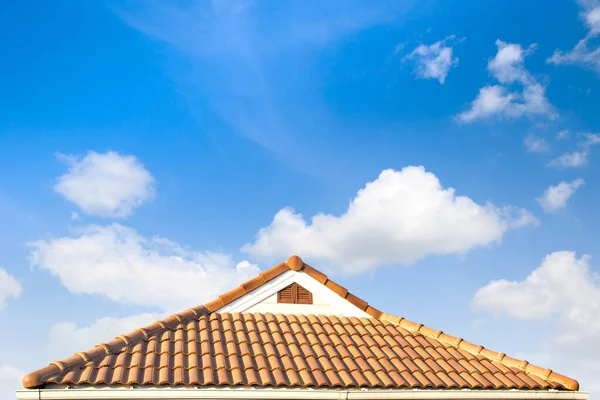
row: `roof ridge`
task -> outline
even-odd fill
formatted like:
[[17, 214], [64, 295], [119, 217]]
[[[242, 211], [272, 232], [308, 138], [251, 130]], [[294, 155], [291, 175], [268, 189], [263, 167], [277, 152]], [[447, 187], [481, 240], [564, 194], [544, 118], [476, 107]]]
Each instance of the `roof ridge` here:
[[476, 345], [461, 338], [447, 334], [440, 330], [435, 330], [422, 324], [413, 322], [403, 317], [396, 316], [391, 314], [383, 313], [379, 319], [393, 324], [411, 331], [417, 332], [441, 342], [452, 345], [458, 349], [464, 350], [474, 355], [480, 355], [491, 361], [495, 361], [500, 362], [509, 367], [517, 368], [523, 372], [532, 374], [538, 376], [546, 381], [551, 380], [559, 383], [569, 390], [578, 391], [579, 387], [578, 381], [561, 374], [555, 372], [550, 369], [545, 369], [526, 361], [507, 356], [505, 353], [498, 352], [488, 349], [481, 345]]
[[116, 352], [124, 347], [138, 342], [161, 330], [180, 323], [184, 323], [194, 319], [211, 313], [205, 306], [201, 305], [195, 307], [189, 308], [179, 313], [172, 314], [162, 320], [158, 320], [144, 327], [137, 328], [131, 332], [127, 334], [117, 336], [111, 341], [98, 344], [89, 350], [76, 353], [67, 358], [50, 362], [47, 366], [29, 373], [23, 377], [22, 383], [24, 388], [33, 388], [38, 387], [44, 384], [44, 378], [55, 373], [61, 372], [68, 368], [72, 368], [83, 362], [87, 363], [97, 358]]

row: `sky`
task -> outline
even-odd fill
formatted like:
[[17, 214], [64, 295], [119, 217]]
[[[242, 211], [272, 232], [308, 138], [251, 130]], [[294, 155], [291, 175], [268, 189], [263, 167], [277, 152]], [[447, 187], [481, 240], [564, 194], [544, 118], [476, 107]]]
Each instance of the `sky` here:
[[26, 373], [172, 313], [206, 302], [294, 254], [378, 308], [575, 378], [592, 399], [600, 398], [600, 260], [600, 3], [596, 0], [516, 1], [318, 1], [97, 1], [58, 0], [41, 2], [9, 0], [0, 4], [0, 303], [0, 398], [11, 398]]

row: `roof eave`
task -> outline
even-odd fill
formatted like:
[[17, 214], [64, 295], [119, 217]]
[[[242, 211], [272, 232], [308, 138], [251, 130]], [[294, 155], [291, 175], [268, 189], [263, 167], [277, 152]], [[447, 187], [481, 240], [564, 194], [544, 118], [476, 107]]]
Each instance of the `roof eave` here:
[[16, 391], [18, 400], [85, 400], [89, 399], [100, 400], [129, 400], [136, 399], [155, 400], [174, 399], [231, 400], [317, 400], [337, 400], [341, 399], [354, 400], [406, 400], [410, 399], [431, 400], [450, 400], [454, 399], [475, 400], [588, 400], [588, 392], [570, 391], [500, 390], [465, 390], [433, 389], [423, 390], [401, 389], [329, 389], [261, 388], [168, 388], [105, 388], [47, 389], [25, 389]]

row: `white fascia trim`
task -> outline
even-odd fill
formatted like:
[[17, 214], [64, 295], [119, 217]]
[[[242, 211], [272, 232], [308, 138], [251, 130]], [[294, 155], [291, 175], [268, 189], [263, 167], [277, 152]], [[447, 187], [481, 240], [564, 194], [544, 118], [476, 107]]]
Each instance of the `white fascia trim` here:
[[382, 389], [368, 390], [294, 389], [266, 389], [244, 388], [237, 389], [173, 388], [82, 388], [80, 389], [30, 389], [16, 391], [18, 400], [128, 400], [136, 399], [157, 400], [201, 399], [206, 400], [411, 400], [452, 400], [456, 399], [465, 400], [587, 400], [588, 392], [548, 391], [492, 390], [389, 390]]
[[295, 282], [294, 275], [295, 271], [289, 270], [280, 275], [249, 293], [244, 295], [225, 306], [215, 311], [220, 313], [231, 312], [243, 312], [266, 299], [280, 290]]
[[336, 293], [305, 273], [289, 270], [251, 292], [243, 296], [229, 304], [217, 310], [218, 313], [231, 312], [244, 312], [255, 305], [263, 301], [277, 292], [295, 282], [299, 284], [324, 300], [334, 307], [340, 310], [340, 314], [346, 316], [352, 316], [360, 318], [372, 318], [372, 316], [361, 310], [345, 299], [342, 298]]

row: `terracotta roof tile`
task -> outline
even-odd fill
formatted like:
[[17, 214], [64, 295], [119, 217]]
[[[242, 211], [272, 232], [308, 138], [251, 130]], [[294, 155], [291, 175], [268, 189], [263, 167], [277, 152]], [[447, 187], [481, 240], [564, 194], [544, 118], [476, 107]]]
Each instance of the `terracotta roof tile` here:
[[[279, 264], [206, 305], [194, 307], [90, 349], [49, 365], [25, 376], [22, 384], [28, 388], [41, 387], [45, 384], [144, 385], [254, 386], [424, 388], [449, 389], [505, 389], [538, 390], [542, 389], [578, 390], [578, 382], [556, 373], [504, 355], [399, 317], [381, 313], [296, 257], [291, 257], [287, 262]], [[290, 269], [305, 272], [374, 318], [365, 318], [311, 315], [295, 315], [244, 313], [216, 313], [218, 309]]]
[[[432, 359], [430, 340], [418, 340], [420, 334], [396, 327], [396, 331], [377, 319], [321, 318], [312, 321], [309, 331], [332, 327], [331, 336], [339, 339], [339, 345], [331, 347], [325, 358], [316, 356], [323, 351], [319, 343], [311, 342], [301, 330], [294, 336], [303, 345], [291, 344], [288, 352], [279, 353], [270, 336], [260, 335], [255, 331], [266, 318], [276, 317], [280, 320], [294, 321], [293, 316], [260, 315], [207, 314], [199, 318], [196, 331], [192, 331], [190, 347], [183, 346], [183, 324], [173, 326], [148, 338], [147, 355], [140, 343], [122, 345], [118, 352], [105, 354], [91, 362], [84, 363], [80, 356], [73, 357], [51, 365], [44, 381], [49, 383], [68, 384], [190, 384], [227, 386], [244, 385], [277, 386], [351, 387], [358, 386], [373, 387], [464, 388], [543, 389], [549, 387], [570, 389], [559, 381], [547, 380], [553, 373], [541, 368], [529, 372], [518, 369], [505, 372], [496, 366], [499, 361], [486, 359], [477, 360], [476, 356], [447, 344], [440, 343], [449, 358]], [[358, 330], [362, 328], [379, 332], [384, 328], [400, 343], [404, 337], [407, 346], [400, 351], [389, 344], [382, 347], [374, 341], [355, 335], [352, 340], [357, 344], [346, 345], [348, 330], [345, 326], [351, 324]], [[225, 346], [223, 341], [247, 335], [257, 340], [252, 345], [252, 351], [241, 354], [243, 346]], [[206, 351], [194, 341], [199, 337], [208, 338]], [[233, 319], [241, 318], [245, 323], [237, 325]], [[79, 367], [75, 368], [68, 363], [75, 363]], [[347, 356], [342, 358], [331, 353]]]

